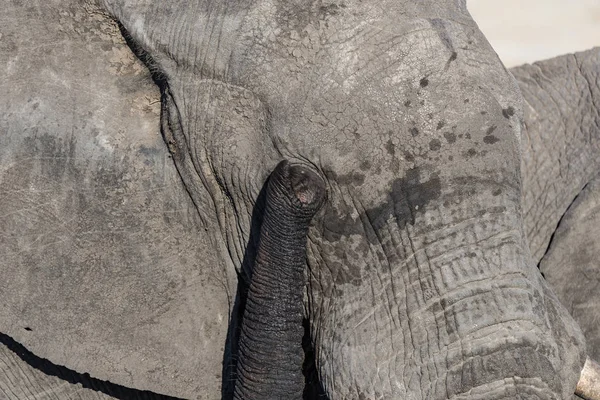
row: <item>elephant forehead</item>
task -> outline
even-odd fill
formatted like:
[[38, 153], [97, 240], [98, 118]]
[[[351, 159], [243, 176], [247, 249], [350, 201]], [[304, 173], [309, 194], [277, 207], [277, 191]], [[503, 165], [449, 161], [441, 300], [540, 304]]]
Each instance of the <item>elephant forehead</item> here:
[[348, 93], [370, 81], [384, 77], [393, 77], [386, 84], [404, 83], [416, 74], [423, 74], [429, 53], [438, 52], [438, 41], [449, 53], [447, 58], [455, 51], [457, 33], [448, 31], [450, 24], [448, 20], [406, 14], [401, 12], [388, 14], [378, 7], [339, 6], [333, 5], [316, 8], [307, 7], [297, 10], [282, 6], [280, 2], [264, 2], [249, 11], [240, 30], [237, 49], [233, 51], [232, 78], [240, 82], [263, 80], [265, 91], [300, 93], [316, 88], [323, 90], [339, 87]]
[[320, 93], [335, 89], [352, 96], [358, 94], [381, 97], [380, 87], [384, 87], [386, 92], [400, 88], [416, 80], [426, 85], [428, 76], [447, 72], [452, 62], [467, 64], [471, 61], [488, 68], [485, 72], [479, 71], [478, 76], [485, 76], [488, 81], [497, 70], [500, 76], [506, 76], [503, 67], [469, 15], [458, 11], [453, 1], [451, 8], [444, 2], [429, 5], [398, 2], [367, 2], [327, 3], [297, 5], [288, 1], [260, 1], [246, 11], [242, 19], [237, 13], [237, 36], [234, 48], [227, 41], [223, 44], [222, 36], [232, 36], [222, 27], [217, 48], [227, 47], [230, 54], [227, 78], [242, 86], [252, 86], [256, 91], [279, 101], [291, 101], [294, 97], [307, 98], [315, 90]]
[[285, 153], [315, 160], [339, 183], [362, 187], [362, 192], [373, 198], [373, 204], [389, 191], [394, 181], [416, 167], [425, 167], [423, 176], [440, 173], [440, 166], [449, 171], [464, 167], [465, 161], [479, 168], [495, 169], [489, 158], [505, 163], [508, 158], [512, 163], [507, 169], [517, 168], [514, 156], [519, 128], [517, 115], [520, 108], [520, 100], [510, 77], [470, 18], [461, 14], [418, 10], [413, 8], [361, 6], [351, 3], [293, 10], [293, 5], [278, 2], [262, 2], [246, 16], [239, 44], [241, 51], [233, 51], [230, 78], [262, 99], [269, 111], [271, 135], [276, 136]]

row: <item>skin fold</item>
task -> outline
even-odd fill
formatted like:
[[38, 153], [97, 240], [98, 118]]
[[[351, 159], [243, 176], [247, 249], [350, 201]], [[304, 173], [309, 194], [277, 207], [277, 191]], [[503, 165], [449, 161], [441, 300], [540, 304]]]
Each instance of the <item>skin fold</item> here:
[[[0, 273], [9, 278], [0, 282], [0, 331], [48, 362], [121, 385], [184, 398], [215, 399], [286, 390], [299, 394], [301, 381], [296, 369], [300, 360], [301, 318], [309, 320], [316, 370], [329, 399], [570, 399], [589, 351], [579, 327], [559, 300], [570, 296], [559, 289], [558, 297], [538, 269], [538, 262], [554, 283], [569, 280], [556, 273], [567, 258], [559, 256], [578, 220], [587, 220], [584, 205], [594, 204], [598, 117], [597, 50], [507, 72], [471, 17], [464, 1], [187, 1], [113, 0], [8, 3], [6, 25], [0, 38], [0, 55], [8, 56], [0, 140]], [[56, 394], [60, 398], [100, 398], [100, 394], [25, 367], [21, 358], [8, 357], [0, 388], [6, 393]], [[305, 171], [321, 195], [306, 197], [294, 171]], [[321, 201], [326, 187], [327, 199], [318, 213], [298, 214], [298, 202]], [[597, 255], [578, 252], [588, 274]], [[286, 383], [278, 386], [268, 365], [276, 365]], [[565, 305], [580, 317], [586, 307]], [[20, 368], [29, 379], [12, 379]], [[290, 356], [281, 361], [275, 348]], [[269, 335], [265, 327], [282, 327]]]

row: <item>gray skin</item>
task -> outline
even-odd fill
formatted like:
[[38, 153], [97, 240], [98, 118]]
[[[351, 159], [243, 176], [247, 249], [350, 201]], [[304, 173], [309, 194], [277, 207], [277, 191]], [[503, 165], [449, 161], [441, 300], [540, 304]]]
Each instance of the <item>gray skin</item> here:
[[[594, 199], [598, 157], [598, 49], [513, 70], [516, 80], [504, 68], [460, 1], [305, 3], [277, 0], [246, 3], [189, 1], [106, 1], [98, 8], [83, 2], [56, 1], [7, 3], [0, 41], [0, 60], [7, 60], [0, 123], [0, 274], [11, 278], [0, 280], [0, 330], [42, 358], [114, 383], [187, 398], [216, 399], [230, 387], [231, 337], [235, 336], [238, 276], [248, 275], [258, 236], [251, 216], [264, 181], [282, 158], [310, 166], [325, 178], [329, 199], [308, 232], [305, 314], [310, 320], [320, 379], [330, 399], [423, 399], [570, 398], [587, 352], [582, 333], [535, 267], [539, 260], [550, 281], [563, 282], [557, 291], [588, 333], [590, 309], [576, 297], [560, 271], [592, 270], [600, 250], [574, 237]], [[0, 393], [11, 398], [42, 396], [96, 398], [102, 395], [32, 369], [3, 349]], [[133, 58], [106, 12], [121, 22], [163, 87], [160, 112], [157, 90], [144, 66]], [[590, 252], [585, 259], [563, 255], [573, 241]]]

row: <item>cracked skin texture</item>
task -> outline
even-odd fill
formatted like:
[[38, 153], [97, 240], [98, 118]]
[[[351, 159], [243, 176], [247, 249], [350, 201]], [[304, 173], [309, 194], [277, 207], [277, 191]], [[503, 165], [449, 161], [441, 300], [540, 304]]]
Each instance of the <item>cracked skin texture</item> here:
[[[167, 243], [169, 263], [150, 255], [145, 263], [85, 259], [113, 274], [129, 264], [131, 275], [116, 274], [111, 286], [125, 293], [146, 293], [147, 304], [135, 298], [117, 315], [103, 298], [69, 314], [77, 317], [67, 325], [61, 316], [24, 332], [21, 326], [36, 315], [36, 303], [53, 303], [64, 282], [56, 265], [34, 282], [47, 282], [37, 299], [24, 306], [16, 301], [8, 307], [11, 334], [49, 358], [137, 388], [157, 388], [185, 398], [220, 397], [222, 350], [213, 344], [226, 342], [227, 313], [235, 293], [236, 275], [248, 250], [253, 205], [268, 174], [283, 157], [310, 163], [326, 177], [330, 200], [316, 218], [309, 234], [307, 307], [322, 380], [330, 398], [565, 398], [571, 392], [583, 361], [584, 343], [580, 332], [539, 275], [530, 256], [522, 229], [520, 179], [521, 98], [515, 80], [506, 72], [460, 2], [299, 3], [291, 1], [253, 1], [240, 6], [230, 3], [179, 2], [107, 1], [102, 6], [122, 23], [134, 43], [147, 55], [146, 62], [169, 84], [163, 93], [163, 132], [178, 172], [168, 162], [162, 188], [141, 199], [133, 212], [140, 226], [160, 214], [156, 234], [134, 242], [131, 234], [94, 242], [98, 249], [113, 249], [125, 240], [135, 249], [153, 249], [165, 224], [177, 227]], [[127, 158], [141, 173], [126, 181], [129, 165], [121, 163], [124, 173], [109, 175], [114, 167], [87, 165], [108, 175], [87, 185], [104, 188], [111, 182], [126, 182], [125, 193], [138, 184], [151, 190], [155, 169], [142, 157], [167, 160], [166, 148], [155, 145]], [[69, 161], [95, 152], [80, 139], [61, 155]], [[133, 335], [145, 322], [164, 330], [156, 341]], [[55, 333], [65, 327], [80, 357], [60, 351], [66, 346]], [[100, 328], [84, 311], [116, 323], [101, 326], [110, 337], [90, 340]], [[174, 352], [177, 361], [165, 357], [170, 347], [201, 352], [205, 358]], [[126, 372], [115, 355], [130, 337]], [[110, 233], [110, 210], [125, 210], [119, 204], [101, 209]], [[143, 320], [118, 325], [117, 320], [138, 314]], [[132, 288], [124, 277], [147, 274]], [[125, 134], [119, 151], [137, 150], [135, 141], [128, 148]], [[165, 265], [176, 284], [171, 288], [164, 279]], [[142, 360], [144, 348], [156, 355], [152, 362]], [[17, 259], [16, 265], [45, 265], [34, 259], [28, 262]], [[101, 353], [107, 361], [99, 364], [89, 354]], [[46, 177], [53, 167], [43, 164], [39, 176]], [[53, 252], [56, 258], [74, 249], [57, 248]], [[67, 169], [66, 181], [76, 178], [76, 169]], [[57, 126], [51, 133], [64, 136], [65, 126]], [[172, 369], [168, 372], [147, 366], [153, 363]], [[76, 294], [81, 279], [67, 286]], [[185, 205], [179, 213], [164, 204]], [[21, 228], [23, 219], [15, 217], [12, 227]], [[66, 271], [76, 270], [83, 263], [73, 262]], [[152, 302], [167, 298], [164, 309]], [[128, 327], [114, 337], [117, 325]], [[103, 288], [108, 278], [96, 278]], [[120, 132], [117, 126], [101, 132]], [[36, 146], [23, 146], [34, 154]], [[197, 371], [207, 372], [199, 381]]]

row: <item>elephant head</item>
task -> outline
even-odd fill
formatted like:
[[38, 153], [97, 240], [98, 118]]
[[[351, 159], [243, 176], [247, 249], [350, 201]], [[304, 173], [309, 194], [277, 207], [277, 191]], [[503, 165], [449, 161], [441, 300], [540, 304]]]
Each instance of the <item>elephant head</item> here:
[[[302, 322], [302, 309], [308, 321], [321, 383], [330, 399], [567, 399], [574, 392], [586, 359], [585, 341], [581, 331], [540, 274], [530, 250], [524, 220], [528, 190], [538, 189], [522, 185], [522, 145], [536, 130], [522, 121], [531, 113], [512, 74], [506, 70], [470, 16], [463, 1], [336, 1], [256, 0], [247, 2], [197, 0], [193, 1], [103, 0], [100, 5], [117, 21], [130, 46], [147, 65], [161, 91], [161, 128], [164, 140], [198, 217], [199, 234], [208, 241], [217, 267], [197, 258], [198, 267], [223, 272], [224, 281], [242, 281], [232, 313], [228, 349], [235, 350], [238, 316], [244, 310], [244, 321], [265, 323], [260, 328], [243, 326], [239, 355], [240, 370], [258, 352], [270, 360], [285, 329], [270, 331], [269, 301], [285, 303], [282, 321], [290, 314], [296, 327]], [[275, 267], [266, 285], [267, 301], [255, 303], [257, 290], [250, 284], [246, 306], [244, 281], [267, 275], [292, 248], [294, 275]], [[231, 395], [229, 368], [236, 357], [225, 351], [224, 395]], [[284, 294], [276, 282], [295, 282], [296, 291]], [[263, 192], [263, 184], [281, 160], [289, 160], [279, 166]], [[590, 80], [587, 89], [597, 97], [600, 87]], [[298, 170], [309, 176], [308, 193], [301, 178]], [[297, 208], [308, 204], [309, 212], [298, 217]], [[306, 286], [298, 269], [307, 265]], [[537, 232], [543, 244], [552, 232]], [[302, 360], [297, 350], [287, 361]], [[257, 338], [244, 332], [259, 331]], [[543, 106], [535, 114], [545, 116]]]

